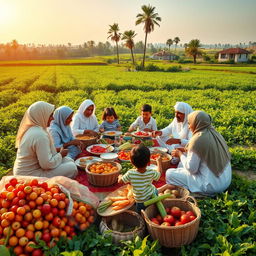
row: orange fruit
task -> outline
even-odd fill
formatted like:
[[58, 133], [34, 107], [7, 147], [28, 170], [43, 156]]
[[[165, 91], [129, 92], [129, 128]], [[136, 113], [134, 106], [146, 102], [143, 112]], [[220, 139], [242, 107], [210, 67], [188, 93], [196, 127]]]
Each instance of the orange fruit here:
[[52, 207], [56, 207], [58, 205], [58, 201], [56, 199], [52, 199], [50, 200], [50, 204]]
[[33, 216], [31, 212], [27, 212], [24, 216], [24, 220], [30, 222], [33, 218]]
[[27, 227], [27, 230], [30, 231], [35, 231], [35, 228], [33, 224], [29, 224]]
[[33, 191], [29, 196], [30, 201], [31, 200], [35, 200], [38, 196], [38, 194], [37, 193]]
[[16, 233], [15, 233], [18, 238], [23, 237], [25, 234], [25, 230], [22, 228], [18, 228], [20, 229], [16, 230]]
[[63, 201], [59, 201], [58, 206], [59, 209], [64, 209], [66, 207], [66, 203]]
[[22, 236], [19, 240], [19, 245], [23, 247], [26, 246], [26, 245], [28, 242], [29, 241], [28, 238], [23, 236], [23, 238]]
[[54, 227], [51, 231], [51, 236], [53, 237], [57, 237], [61, 234], [60, 233], [59, 229], [55, 228]]
[[15, 219], [15, 215], [14, 212], [7, 212], [6, 217], [6, 219], [11, 221]]
[[36, 221], [34, 225], [35, 227], [35, 229], [40, 230], [43, 228], [43, 222], [39, 220], [37, 221]]
[[13, 236], [9, 238], [9, 242], [8, 242], [11, 247], [13, 247], [17, 245], [19, 241], [17, 237], [15, 236]]
[[10, 226], [10, 222], [6, 219], [3, 219], [1, 222], [1, 226], [3, 227], [7, 227]]
[[25, 232], [25, 236], [30, 240], [32, 240], [34, 237], [34, 232], [30, 230], [28, 230]]
[[[12, 236], [14, 232], [12, 229], [10, 230], [10, 227], [6, 227], [3, 229], [3, 235], [6, 237], [7, 237], [8, 233], [10, 232], [10, 236]], [[10, 231], [9, 231], [10, 230]]]
[[36, 204], [38, 205], [42, 205], [44, 201], [42, 197], [38, 197], [36, 200]]
[[12, 223], [12, 229], [15, 230], [19, 229], [21, 226], [20, 222], [15, 221], [15, 222]]
[[14, 252], [15, 254], [20, 256], [23, 252], [23, 248], [19, 245], [14, 248]]
[[26, 209], [23, 207], [18, 207], [17, 210], [17, 214], [20, 215], [24, 215], [26, 213]]

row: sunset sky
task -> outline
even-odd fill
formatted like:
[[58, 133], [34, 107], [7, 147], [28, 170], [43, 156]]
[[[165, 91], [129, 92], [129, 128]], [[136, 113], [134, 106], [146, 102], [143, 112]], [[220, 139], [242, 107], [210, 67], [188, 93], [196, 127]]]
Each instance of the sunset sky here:
[[20, 43], [66, 44], [69, 42], [73, 44], [81, 44], [89, 40], [100, 41], [106, 42], [107, 38], [108, 25], [118, 22], [121, 32], [128, 29], [134, 29], [138, 34], [135, 41], [144, 39], [143, 25], [135, 26], [136, 15], [141, 12], [141, 6], [144, 4], [150, 4], [156, 7], [156, 11], [162, 19], [160, 28], [156, 27], [154, 32], [149, 35], [148, 42], [157, 43], [165, 43], [168, 38], [180, 37], [182, 44], [194, 38], [200, 39], [202, 43], [235, 43], [252, 41], [256, 41], [256, 0], [150, 0], [146, 1], [142, 0], [28, 0], [0, 0], [0, 43], [5, 43], [15, 39]]

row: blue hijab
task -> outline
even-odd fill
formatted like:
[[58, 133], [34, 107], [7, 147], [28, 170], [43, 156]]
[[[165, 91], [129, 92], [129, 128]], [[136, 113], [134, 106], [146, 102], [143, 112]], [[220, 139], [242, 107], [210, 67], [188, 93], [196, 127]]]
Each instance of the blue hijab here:
[[50, 129], [57, 131], [61, 138], [63, 144], [69, 142], [74, 139], [73, 135], [71, 131], [70, 125], [67, 125], [65, 124], [66, 120], [74, 111], [70, 108], [66, 106], [64, 106], [57, 108], [54, 112], [54, 116], [53, 114], [54, 120], [51, 122]]

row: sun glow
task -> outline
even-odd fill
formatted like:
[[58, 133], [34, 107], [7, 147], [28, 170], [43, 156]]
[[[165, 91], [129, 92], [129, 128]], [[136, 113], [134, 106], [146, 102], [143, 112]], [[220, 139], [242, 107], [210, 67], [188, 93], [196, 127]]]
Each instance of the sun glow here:
[[4, 1], [2, 1], [0, 0], [0, 25], [5, 25], [10, 23], [13, 19], [15, 15], [14, 14], [14, 10], [10, 4], [10, 2]]

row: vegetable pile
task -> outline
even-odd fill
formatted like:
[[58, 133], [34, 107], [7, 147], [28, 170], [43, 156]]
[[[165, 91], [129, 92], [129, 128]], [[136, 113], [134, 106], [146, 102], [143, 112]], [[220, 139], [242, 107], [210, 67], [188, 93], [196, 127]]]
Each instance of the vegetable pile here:
[[36, 178], [28, 182], [19, 181], [13, 177], [5, 186], [5, 190], [0, 193], [0, 212], [1, 216], [0, 229], [0, 244], [2, 245], [7, 239], [7, 246], [13, 248], [14, 253], [18, 256], [25, 254], [26, 255], [38, 256], [43, 254], [42, 250], [35, 248], [38, 238], [42, 240], [51, 248], [62, 236], [71, 239], [76, 235], [75, 227], [81, 230], [87, 229], [94, 220], [94, 211], [91, 206], [82, 202], [73, 201], [73, 207], [71, 216], [66, 216], [66, 212], [70, 201], [57, 185], [49, 185], [45, 182], [40, 183]]

